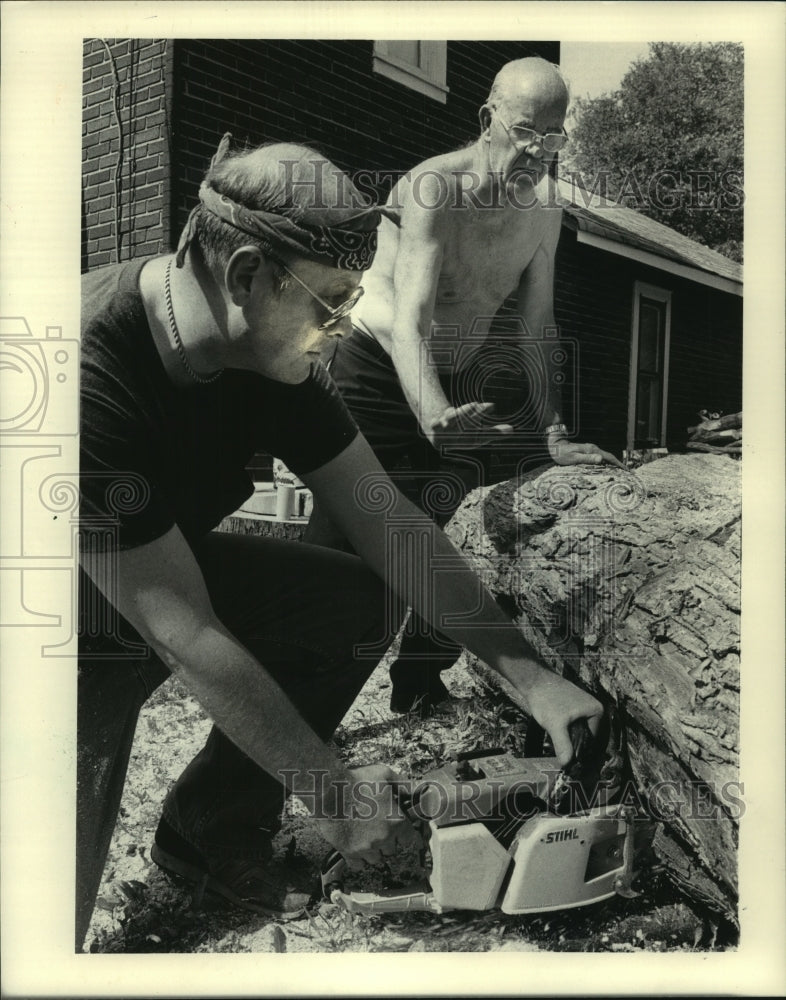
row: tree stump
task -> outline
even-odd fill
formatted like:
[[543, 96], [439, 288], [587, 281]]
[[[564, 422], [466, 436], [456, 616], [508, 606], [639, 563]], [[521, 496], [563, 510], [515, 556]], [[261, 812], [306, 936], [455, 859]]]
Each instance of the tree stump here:
[[[623, 719], [632, 776], [641, 799], [662, 822], [654, 846], [670, 878], [686, 896], [737, 924], [737, 832], [741, 807], [738, 777], [741, 467], [736, 460], [708, 453], [666, 457], [628, 474], [602, 466], [549, 467], [527, 477], [476, 490], [468, 496], [446, 529], [505, 609], [520, 623], [543, 660], [559, 672], [579, 679], [606, 701], [615, 703]], [[472, 657], [469, 665], [487, 682], [497, 683], [497, 676]]]

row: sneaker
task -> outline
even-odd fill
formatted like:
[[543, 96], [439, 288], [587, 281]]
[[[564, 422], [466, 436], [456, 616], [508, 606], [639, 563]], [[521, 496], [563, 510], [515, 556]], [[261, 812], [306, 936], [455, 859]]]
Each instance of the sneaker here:
[[262, 861], [243, 859], [231, 859], [211, 864], [162, 818], [159, 824], [151, 851], [151, 859], [168, 875], [183, 879], [194, 887], [193, 904], [199, 906], [205, 896], [228, 902], [242, 909], [286, 920], [301, 916], [307, 905], [319, 896], [316, 875], [295, 870], [286, 861], [273, 859]]

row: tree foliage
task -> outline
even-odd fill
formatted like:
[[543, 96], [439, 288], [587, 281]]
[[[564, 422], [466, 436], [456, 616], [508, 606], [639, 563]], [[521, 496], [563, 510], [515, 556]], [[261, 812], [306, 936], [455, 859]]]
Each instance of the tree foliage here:
[[574, 122], [570, 127], [571, 143], [560, 165], [562, 177], [578, 173], [584, 186], [634, 209], [736, 260], [742, 261], [743, 219], [743, 46], [735, 43], [693, 44], [651, 43], [648, 56], [634, 63], [621, 82], [619, 90], [593, 99], [577, 99], [574, 103]]

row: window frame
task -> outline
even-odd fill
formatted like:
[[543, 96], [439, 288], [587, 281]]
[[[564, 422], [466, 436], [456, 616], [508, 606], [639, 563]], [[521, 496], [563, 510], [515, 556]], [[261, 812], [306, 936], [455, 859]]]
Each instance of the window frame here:
[[441, 103], [446, 103], [449, 90], [446, 83], [447, 63], [447, 41], [416, 40], [419, 47], [419, 61], [417, 65], [396, 54], [394, 47], [399, 40], [374, 40], [372, 66], [373, 72], [392, 80]]
[[[637, 280], [634, 283], [633, 294], [628, 412], [627, 429], [627, 448], [629, 455], [636, 449], [666, 446], [671, 326], [671, 313], [672, 291]], [[650, 299], [664, 305], [664, 320], [661, 392], [660, 439], [655, 445], [636, 445], [636, 421], [639, 375], [639, 352], [641, 299]]]

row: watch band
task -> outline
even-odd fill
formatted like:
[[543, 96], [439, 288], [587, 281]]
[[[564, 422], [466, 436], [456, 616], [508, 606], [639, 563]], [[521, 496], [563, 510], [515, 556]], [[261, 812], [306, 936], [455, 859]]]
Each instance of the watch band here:
[[568, 430], [565, 424], [559, 423], [548, 426], [543, 433], [547, 436], [553, 433], [560, 432], [567, 436]]

